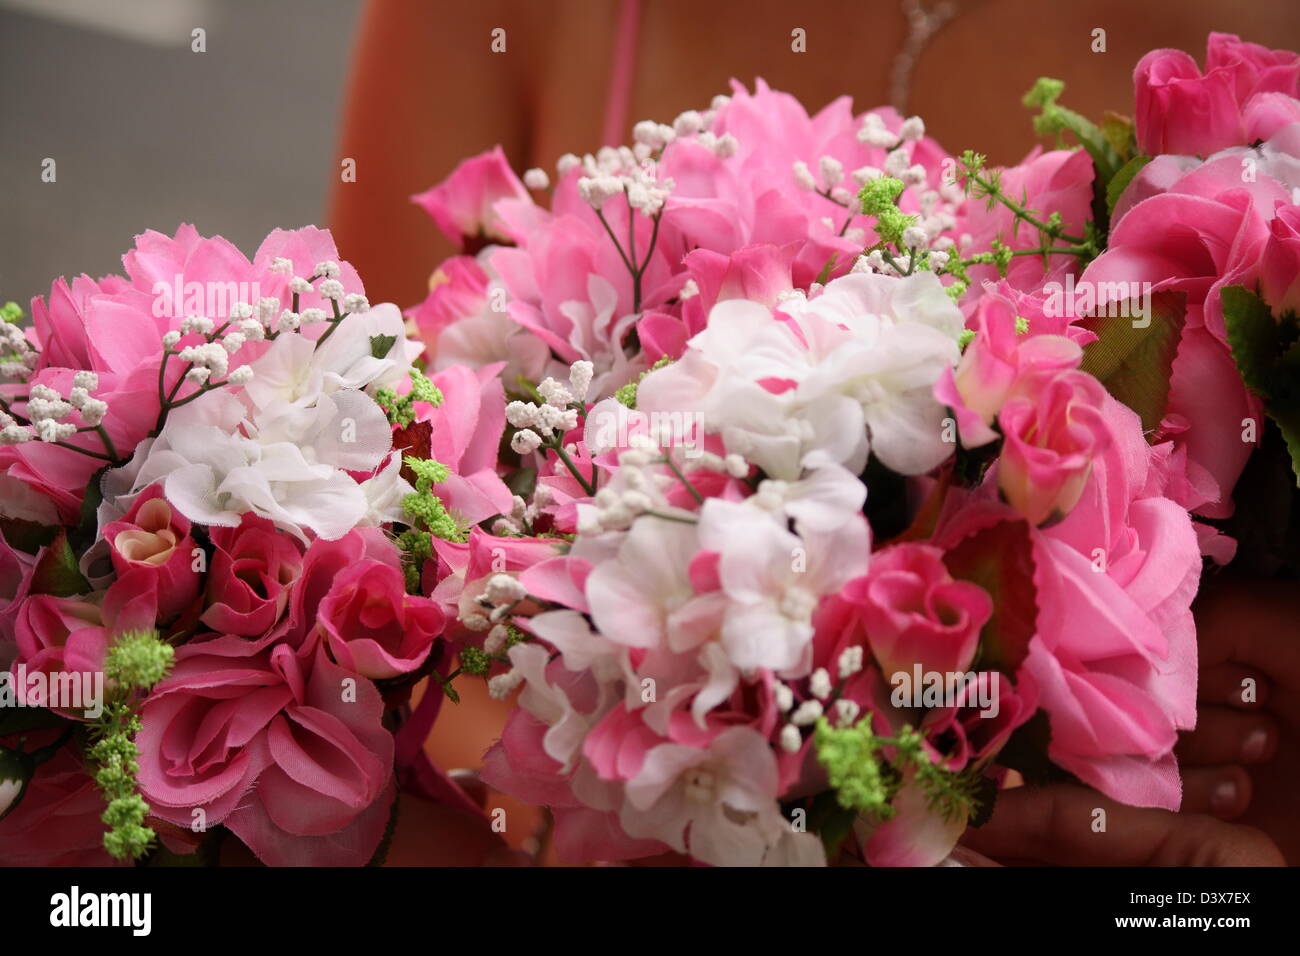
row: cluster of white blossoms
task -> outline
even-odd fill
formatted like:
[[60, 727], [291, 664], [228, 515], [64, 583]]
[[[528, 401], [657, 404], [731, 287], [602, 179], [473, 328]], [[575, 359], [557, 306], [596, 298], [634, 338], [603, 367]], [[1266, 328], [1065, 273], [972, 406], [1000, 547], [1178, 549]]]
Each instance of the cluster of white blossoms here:
[[[588, 154], [581, 158], [573, 154], [564, 154], [557, 163], [557, 172], [562, 177], [576, 167], [581, 167], [583, 175], [578, 179], [577, 186], [581, 198], [598, 211], [612, 198], [624, 193], [630, 207], [649, 217], [658, 216], [675, 186], [673, 179], [657, 179], [653, 163], [674, 142], [681, 138], [691, 138], [723, 158], [735, 156], [739, 144], [731, 133], [716, 134], [711, 130], [717, 111], [729, 101], [727, 96], [714, 97], [711, 109], [704, 111], [688, 110], [679, 115], [671, 126], [646, 119], [633, 126], [634, 146], [604, 147], [594, 155]], [[524, 181], [531, 188], [544, 188], [548, 183], [542, 170], [529, 170]]]
[[572, 364], [567, 385], [551, 377], [544, 379], [537, 388], [541, 403], [514, 401], [507, 405], [505, 412], [507, 423], [519, 430], [511, 437], [511, 447], [517, 454], [528, 455], [578, 426], [579, 411], [591, 385], [595, 366], [589, 361], [581, 360]]
[[[13, 414], [0, 411], [0, 445], [19, 444], [36, 439], [46, 442], [64, 441], [81, 431], [96, 429], [101, 425], [108, 410], [106, 402], [91, 395], [98, 387], [98, 377], [94, 372], [82, 370], [75, 373], [72, 386], [66, 396], [53, 387], [43, 384], [32, 384], [26, 401], [25, 418], [29, 424], [21, 424]], [[66, 420], [79, 413], [82, 425]]]
[[19, 326], [8, 321], [0, 320], [0, 355], [6, 356], [0, 363], [0, 381], [24, 381], [37, 364], [39, 354], [31, 345]]
[[[776, 681], [773, 686], [774, 701], [778, 711], [787, 718], [778, 736], [779, 745], [786, 753], [797, 753], [804, 745], [804, 733], [811, 730], [820, 718], [829, 715], [832, 723], [842, 727], [855, 725], [861, 710], [859, 703], [849, 699], [832, 700], [835, 684], [826, 668], [818, 668], [808, 677], [808, 689], [812, 696], [795, 707], [793, 690], [782, 681]], [[860, 644], [844, 649], [837, 661], [837, 671], [840, 682], [846, 680], [864, 668], [864, 649]]]
[[[842, 162], [831, 155], [820, 156], [816, 174], [805, 161], [795, 161], [792, 171], [797, 185], [804, 190], [817, 193], [848, 210], [851, 217], [862, 212], [858, 192], [867, 183], [885, 176], [900, 180], [908, 190], [914, 190], [920, 211], [916, 224], [904, 231], [903, 246], [909, 251], [901, 256], [888, 256], [879, 250], [857, 257], [852, 272], [873, 272], [896, 276], [911, 272], [911, 258], [923, 250], [932, 250], [929, 262], [932, 269], [939, 270], [947, 263], [953, 240], [947, 233], [957, 225], [956, 210], [965, 198], [963, 190], [955, 183], [942, 183], [938, 189], [928, 188], [926, 168], [912, 161], [912, 151], [926, 133], [922, 118], [914, 116], [904, 120], [898, 133], [891, 132], [877, 113], [864, 114], [857, 138], [870, 146], [888, 150], [883, 168], [867, 166], [846, 173]], [[860, 228], [848, 229], [846, 221], [842, 235], [852, 241], [864, 241], [865, 231]], [[832, 229], [839, 228], [831, 217], [823, 217], [823, 223]]]
[[[775, 307], [789, 320], [779, 322], [765, 305], [743, 300], [722, 301], [713, 308], [706, 330], [693, 337], [680, 361], [649, 374], [638, 386], [638, 408], [646, 413], [695, 412], [703, 415], [707, 432], [720, 435], [727, 451], [742, 455], [774, 479], [792, 482], [802, 479], [813, 452], [858, 474], [872, 454], [899, 474], [923, 474], [953, 452], [941, 429], [946, 412], [931, 391], [943, 368], [955, 365], [960, 355], [957, 339], [963, 326], [962, 315], [932, 273], [922, 272], [902, 279], [856, 273], [832, 281], [815, 297], [788, 296]], [[760, 383], [772, 381], [791, 383], [785, 390], [770, 390]]]
[[[386, 414], [372, 396], [377, 389], [399, 386], [422, 348], [406, 339], [402, 316], [394, 305], [382, 305], [366, 311], [342, 313], [316, 341], [291, 331], [284, 315], [302, 315], [276, 305], [236, 306], [227, 325], [214, 329], [208, 320], [191, 320], [185, 331], [203, 333], [210, 341], [173, 352], [192, 366], [185, 377], [202, 383], [196, 399], [171, 406], [159, 436], [140, 442], [132, 459], [111, 480], [116, 509], [153, 482], [163, 481], [168, 499], [191, 520], [208, 525], [235, 526], [251, 511], [306, 541], [306, 529], [327, 540], [339, 537], [357, 525], [401, 520], [401, 499], [414, 490], [400, 477], [401, 455], [391, 455], [391, 428]], [[256, 361], [226, 373], [228, 358], [248, 341], [261, 338], [274, 340]], [[316, 268], [325, 287], [339, 267], [325, 262]], [[350, 474], [375, 472], [360, 483]], [[228, 326], [238, 330], [215, 340]], [[235, 392], [217, 385], [242, 385]], [[366, 304], [358, 297], [350, 305]]]

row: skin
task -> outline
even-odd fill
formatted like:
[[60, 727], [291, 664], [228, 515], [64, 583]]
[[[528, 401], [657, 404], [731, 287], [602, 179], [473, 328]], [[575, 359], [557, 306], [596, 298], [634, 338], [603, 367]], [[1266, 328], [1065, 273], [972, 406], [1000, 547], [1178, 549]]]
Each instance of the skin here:
[[[460, 160], [501, 143], [515, 170], [552, 166], [561, 153], [592, 151], [600, 146], [618, 5], [614, 0], [449, 3], [424, 0], [371, 0], [362, 18], [338, 155], [356, 160], [357, 182], [334, 184], [329, 219], [341, 252], [365, 276], [371, 300], [411, 305], [423, 298], [431, 270], [455, 249], [408, 198], [444, 178]], [[1180, 744], [1186, 791], [1183, 815], [1113, 806], [1096, 794], [1022, 790], [1005, 793], [992, 822], [971, 839], [992, 856], [1028, 844], [1042, 862], [1156, 862], [1185, 853], [1189, 862], [1277, 862], [1277, 848], [1257, 831], [1221, 822], [1230, 818], [1264, 828], [1292, 863], [1300, 861], [1293, 795], [1300, 773], [1300, 647], [1294, 594], [1276, 593], [1271, 585], [1225, 578], [1206, 593], [1198, 609], [1202, 648], [1201, 718]], [[1292, 0], [1156, 0], [1045, 4], [1038, 0], [960, 0], [960, 14], [931, 40], [915, 68], [907, 111], [925, 117], [928, 131], [952, 152], [975, 148], [997, 163], [1016, 163], [1036, 142], [1019, 98], [1041, 74], [1066, 81], [1065, 104], [1096, 120], [1108, 109], [1132, 113], [1132, 66], [1150, 48], [1177, 46], [1203, 59], [1206, 33], [1218, 29], [1279, 48], [1300, 49], [1300, 22]], [[646, 117], [668, 122], [685, 108], [702, 108], [735, 77], [751, 85], [755, 75], [796, 96], [812, 111], [847, 92], [860, 110], [886, 102], [890, 63], [905, 34], [904, 16], [896, 2], [851, 0], [660, 0], [643, 4], [638, 60], [626, 125]], [[446, 709], [428, 750], [443, 767], [473, 767], [498, 733], [510, 704], [492, 701], [470, 680], [462, 685], [463, 704]], [[1096, 839], [1087, 826], [1064, 825], [1062, 813], [1110, 805], [1112, 834], [1131, 831], [1132, 841]], [[1245, 675], [1259, 680], [1260, 703], [1243, 705], [1238, 688]], [[498, 26], [507, 29], [507, 53], [492, 53], [489, 34]], [[808, 53], [792, 53], [790, 30], [805, 29]], [[1090, 51], [1096, 27], [1106, 28], [1107, 52]], [[486, 806], [507, 805], [513, 817], [517, 806], [489, 792]], [[509, 839], [532, 831], [532, 816]], [[431, 827], [461, 823], [428, 817]], [[1195, 860], [1197, 839], [1209, 847]]]
[[[338, 156], [356, 159], [357, 181], [335, 184], [328, 217], [342, 254], [364, 275], [371, 300], [413, 305], [424, 297], [428, 274], [455, 249], [408, 198], [446, 177], [459, 161], [500, 143], [516, 171], [538, 166], [551, 171], [560, 154], [594, 151], [601, 143], [618, 10], [617, 0], [431, 2], [427, 0], [371, 0], [361, 21]], [[1019, 97], [1043, 74], [1066, 81], [1065, 104], [1098, 120], [1107, 108], [1132, 113], [1132, 68], [1144, 52], [1157, 47], [1182, 47], [1202, 59], [1207, 32], [1218, 29], [1276, 47], [1300, 49], [1300, 23], [1291, 0], [1149, 0], [1046, 4], [1038, 0], [959, 0], [960, 13], [929, 42], [915, 68], [907, 112], [922, 115], [930, 133], [952, 152], [976, 148], [996, 163], [1016, 163], [1037, 143]], [[669, 122], [686, 108], [703, 108], [735, 78], [751, 86], [756, 75], [797, 96], [811, 112], [847, 93], [861, 110], [887, 102], [889, 66], [905, 35], [904, 15], [895, 0], [707, 0], [659, 0], [642, 4], [636, 70], [624, 137], [640, 118]], [[806, 30], [807, 53], [791, 52], [791, 29]], [[507, 30], [507, 52], [490, 51], [491, 30]], [[1107, 52], [1092, 53], [1092, 30], [1106, 28]]]

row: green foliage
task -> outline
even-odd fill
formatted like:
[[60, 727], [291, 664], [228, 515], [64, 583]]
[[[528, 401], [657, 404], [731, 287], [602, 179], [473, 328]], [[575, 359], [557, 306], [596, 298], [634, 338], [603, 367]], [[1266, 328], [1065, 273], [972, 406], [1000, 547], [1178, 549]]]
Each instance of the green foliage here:
[[673, 360], [664, 355], [648, 369], [640, 374], [635, 382], [628, 383], [616, 390], [614, 398], [629, 409], [635, 409], [636, 407], [638, 385], [647, 375], [672, 363]]
[[80, 571], [76, 555], [71, 546], [65, 529], [59, 529], [54, 538], [38, 556], [30, 587], [31, 593], [67, 597], [88, 592], [90, 588]]
[[818, 760], [825, 770], [840, 806], [858, 813], [875, 822], [883, 822], [893, 817], [897, 811], [891, 802], [905, 781], [910, 779], [925, 795], [928, 807], [950, 821], [967, 820], [978, 812], [982, 775], [976, 768], [954, 773], [933, 764], [925, 747], [923, 734], [907, 725], [894, 738], [878, 736], [871, 729], [869, 716], [848, 728], [833, 728], [824, 716], [815, 726], [814, 741]]
[[413, 385], [407, 394], [399, 396], [395, 390], [390, 388], [379, 388], [375, 394], [375, 400], [385, 412], [391, 424], [406, 427], [415, 421], [414, 403], [418, 401], [437, 407], [442, 404], [444, 397], [440, 390], [429, 378], [413, 367], [408, 373]]
[[1098, 316], [1086, 319], [1083, 323], [1097, 335], [1097, 340], [1085, 346], [1082, 369], [1094, 375], [1117, 400], [1121, 401], [1140, 416], [1144, 432], [1151, 436], [1159, 426], [1167, 406], [1172, 369], [1185, 320], [1186, 296], [1182, 292], [1164, 291], [1150, 295], [1150, 315], [1134, 322], [1138, 310], [1132, 300], [1120, 305], [1115, 316]]
[[1267, 413], [1279, 430], [1290, 455], [1292, 471], [1300, 487], [1300, 319], [1293, 312], [1275, 318], [1267, 305], [1258, 295], [1242, 286], [1229, 286], [1220, 292], [1228, 341], [1237, 366], [1247, 387], [1263, 400]]
[[868, 182], [861, 188], [858, 197], [863, 214], [876, 218], [875, 232], [882, 243], [901, 247], [904, 230], [916, 222], [916, 217], [902, 213], [895, 204], [906, 186], [900, 179], [883, 176]]
[[118, 860], [134, 860], [144, 856], [152, 846], [156, 835], [144, 822], [150, 809], [138, 791], [138, 750], [134, 741], [141, 725], [134, 706], [139, 694], [146, 692], [165, 677], [171, 666], [174, 654], [173, 648], [161, 640], [157, 631], [138, 631], [121, 634], [105, 655], [104, 673], [110, 685], [102, 714], [91, 725], [92, 744], [85, 753], [94, 771], [94, 778], [105, 797], [108, 806], [101, 819], [110, 828], [103, 838], [106, 851]]
[[1152, 157], [1138, 155], [1127, 161], [1106, 184], [1106, 201], [1108, 213], [1113, 214], [1116, 205], [1123, 192], [1139, 172], [1151, 161]]

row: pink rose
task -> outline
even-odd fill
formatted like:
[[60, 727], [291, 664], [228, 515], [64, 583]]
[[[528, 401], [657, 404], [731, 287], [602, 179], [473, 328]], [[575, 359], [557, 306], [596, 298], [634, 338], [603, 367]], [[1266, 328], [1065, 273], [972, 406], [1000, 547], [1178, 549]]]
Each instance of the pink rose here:
[[0, 668], [7, 667], [14, 637], [14, 614], [27, 595], [35, 568], [35, 557], [11, 546], [0, 531]]
[[[8, 814], [0, 800], [0, 866], [109, 866], [117, 864], [103, 848], [104, 824], [101, 819], [105, 805], [103, 796], [72, 746], [64, 746], [56, 755], [36, 768], [19, 803]], [[23, 749], [29, 753], [54, 742], [60, 733], [57, 729], [24, 735]], [[0, 744], [11, 748], [20, 745], [17, 737], [0, 738]]]
[[[39, 671], [50, 678], [60, 674], [76, 675], [80, 679], [101, 671], [110, 636], [133, 630], [152, 629], [156, 623], [156, 579], [146, 569], [132, 569], [114, 581], [106, 592], [74, 597], [60, 597], [45, 594], [29, 595], [16, 610], [14, 627], [17, 653], [10, 670], [17, 675], [19, 664], [23, 665], [29, 675]], [[47, 706], [72, 719], [88, 717], [89, 706], [76, 707], [73, 700], [56, 707], [46, 700], [32, 699], [23, 685], [17, 684], [18, 695], [28, 706]]]
[[998, 419], [1005, 439], [997, 468], [998, 486], [1008, 502], [1035, 526], [1068, 514], [1083, 492], [1094, 458], [1108, 446], [1110, 436], [1100, 409], [1107, 393], [1097, 380], [1086, 373], [1072, 370], [1059, 373], [1043, 385], [1039, 392], [1014, 398], [1003, 406]]
[[1138, 63], [1134, 73], [1136, 112], [1136, 131], [1139, 147], [1143, 153], [1153, 156], [1165, 153], [1207, 155], [1223, 148], [1242, 144], [1242, 127], [1234, 74], [1226, 68], [1211, 69], [1203, 76], [1193, 57], [1181, 50], [1159, 49], [1146, 54]]
[[372, 857], [388, 822], [392, 798], [393, 739], [381, 724], [383, 701], [372, 683], [332, 663], [319, 643], [299, 656], [283, 643], [261, 651], [241, 637], [229, 636], [179, 647], [172, 674], [149, 695], [142, 708], [139, 778], [143, 795], [157, 817], [190, 828], [200, 810], [205, 827], [223, 823], [268, 865], [363, 865]]
[[404, 575], [395, 564], [368, 558], [346, 569], [335, 578], [330, 591], [319, 606], [318, 621], [332, 654], [340, 665], [372, 679], [389, 678], [415, 670], [427, 657], [435, 640], [443, 631], [444, 617], [436, 602], [428, 598], [405, 594]]
[[112, 565], [119, 576], [137, 568], [156, 580], [160, 621], [171, 620], [187, 607], [198, 594], [199, 574], [193, 567], [195, 543], [189, 536], [190, 521], [174, 509], [164, 496], [159, 483], [142, 491], [124, 517], [103, 527], [103, 537], [110, 545]]
[[1295, 97], [1300, 91], [1300, 56], [1290, 51], [1270, 49], [1259, 44], [1241, 41], [1237, 35], [1212, 32], [1207, 39], [1206, 72], [1222, 69], [1233, 75], [1238, 100], [1244, 103], [1252, 95], [1265, 92], [1280, 92]]
[[265, 634], [281, 619], [287, 604], [290, 586], [297, 580], [302, 568], [302, 554], [295, 538], [278, 532], [272, 521], [248, 513], [237, 528], [211, 527], [210, 534], [215, 549], [208, 578], [202, 622], [217, 632], [253, 637]]
[[1264, 247], [1260, 262], [1260, 292], [1277, 317], [1289, 312], [1300, 312], [1300, 205], [1278, 205], [1276, 216], [1269, 222], [1269, 236]]
[[973, 448], [993, 441], [999, 436], [991, 426], [1005, 402], [1016, 394], [1036, 391], [1042, 381], [1058, 371], [1077, 367], [1082, 357], [1080, 345], [1062, 334], [1022, 335], [1017, 332], [1017, 305], [1006, 293], [1015, 294], [1006, 285], [997, 288], [990, 285], [979, 299], [967, 325], [977, 333], [964, 350], [956, 369], [947, 369], [935, 385], [935, 397], [954, 411], [964, 447]]
[[436, 355], [439, 336], [443, 330], [463, 319], [467, 319], [481, 313], [487, 305], [488, 275], [472, 256], [453, 256], [442, 263], [430, 277], [428, 295], [422, 304], [408, 312], [431, 355]]
[[[1292, 98], [1300, 94], [1300, 57], [1290, 51], [1274, 51], [1260, 45], [1244, 42], [1232, 34], [1211, 33], [1208, 39], [1204, 74], [1191, 56], [1180, 50], [1157, 49], [1144, 56], [1135, 69], [1136, 131], [1139, 148], [1147, 155], [1173, 154], [1206, 155], [1228, 147], [1248, 144], [1256, 138], [1265, 138], [1278, 127], [1265, 116], [1254, 111], [1256, 98], [1279, 93]], [[1272, 113], [1284, 105], [1275, 102], [1268, 108]]]
[[943, 563], [941, 550], [927, 545], [905, 543], [885, 548], [872, 556], [868, 574], [848, 583], [843, 595], [858, 608], [871, 650], [887, 682], [896, 672], [911, 675], [915, 664], [924, 670], [945, 673], [965, 671], [975, 657], [981, 629], [992, 613], [992, 603], [987, 592], [974, 583], [954, 580]]
[[504, 224], [492, 207], [501, 199], [530, 200], [529, 193], [513, 172], [500, 145], [489, 151], [462, 161], [446, 180], [426, 191], [412, 197], [434, 220], [440, 230], [463, 249], [467, 240], [479, 239], [498, 242], [512, 240]]

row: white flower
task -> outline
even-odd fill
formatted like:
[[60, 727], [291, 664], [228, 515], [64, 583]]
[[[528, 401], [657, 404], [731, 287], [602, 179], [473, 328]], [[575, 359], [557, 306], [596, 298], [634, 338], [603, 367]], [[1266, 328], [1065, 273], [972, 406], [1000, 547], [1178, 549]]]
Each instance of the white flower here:
[[700, 512], [699, 549], [719, 552], [718, 575], [726, 601], [721, 632], [722, 643], [732, 663], [739, 669], [767, 668], [781, 672], [807, 672], [807, 655], [811, 653], [812, 615], [823, 596], [837, 592], [850, 579], [865, 573], [870, 549], [870, 532], [861, 513], [846, 519], [839, 528], [827, 533], [804, 532], [797, 535], [786, 529], [784, 519], [767, 516], [755, 506], [708, 498]]
[[676, 850], [713, 865], [753, 866], [762, 864], [769, 853], [792, 837], [802, 836], [817, 840], [809, 834], [793, 834], [777, 807], [777, 761], [766, 738], [750, 727], [731, 727], [716, 736], [705, 749], [666, 742], [648, 750], [638, 774], [626, 783], [624, 803], [619, 816], [620, 824], [630, 837], [658, 839]]
[[[740, 454], [772, 477], [792, 481], [801, 477], [808, 454], [818, 450], [857, 474], [871, 453], [900, 474], [919, 474], [931, 469], [951, 454], [951, 445], [942, 440], [943, 409], [931, 392], [944, 367], [954, 365], [959, 357], [956, 339], [962, 325], [961, 314], [932, 273], [924, 272], [903, 279], [858, 273], [835, 279], [816, 298], [786, 297], [778, 305], [799, 330], [774, 320], [766, 307], [743, 300], [726, 300], [713, 307], [706, 329], [693, 338], [680, 361], [648, 375], [638, 386], [638, 408], [648, 412], [702, 412], [707, 431], [721, 434], [728, 451]], [[765, 380], [793, 382], [795, 386], [775, 393], [757, 384]]]
[[544, 190], [548, 188], [550, 184], [549, 177], [544, 170], [537, 168], [531, 168], [524, 173], [523, 180], [526, 187], [533, 190]]
[[530, 429], [525, 428], [518, 431], [512, 436], [510, 444], [512, 449], [519, 455], [527, 455], [536, 451], [542, 444], [541, 436]]

